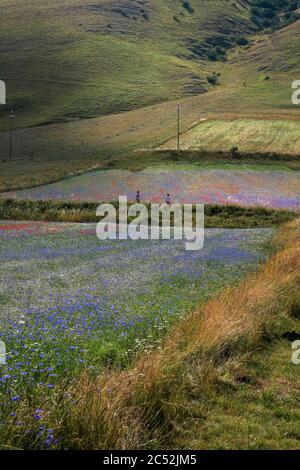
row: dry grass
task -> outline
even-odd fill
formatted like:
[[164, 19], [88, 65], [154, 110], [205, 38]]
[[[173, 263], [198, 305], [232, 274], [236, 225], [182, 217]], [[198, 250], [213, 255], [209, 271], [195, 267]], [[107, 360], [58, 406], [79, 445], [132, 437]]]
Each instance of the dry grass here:
[[253, 350], [269, 334], [281, 314], [290, 310], [299, 287], [300, 277], [299, 269], [300, 261], [300, 219], [283, 227], [276, 241], [280, 244], [280, 250], [255, 274], [249, 277], [237, 287], [225, 291], [216, 299], [209, 302], [179, 323], [155, 352], [142, 355], [130, 370], [122, 372], [108, 372], [95, 379], [85, 374], [69, 389], [62, 408], [65, 412], [60, 416], [55, 409], [50, 419], [53, 424], [65, 438], [68, 447], [88, 449], [107, 448], [127, 448], [150, 447], [159, 443], [162, 435], [171, 430], [173, 419], [180, 414], [188, 375], [197, 374], [197, 380], [206, 391], [214, 385], [217, 364], [242, 353]]
[[[236, 147], [243, 152], [272, 152], [282, 154], [300, 154], [300, 134], [299, 121], [251, 119], [227, 120], [218, 121], [205, 121], [192, 129], [181, 136], [181, 146], [182, 150], [204, 149], [211, 151], [219, 151], [217, 150], [229, 151], [232, 147]], [[163, 149], [176, 149], [176, 138], [164, 144]]]

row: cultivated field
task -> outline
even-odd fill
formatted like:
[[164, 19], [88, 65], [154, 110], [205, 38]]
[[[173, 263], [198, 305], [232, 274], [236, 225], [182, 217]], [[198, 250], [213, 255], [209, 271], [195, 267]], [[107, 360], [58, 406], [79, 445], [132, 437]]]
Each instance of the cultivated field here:
[[177, 203], [234, 204], [244, 206], [261, 206], [280, 209], [300, 210], [300, 172], [287, 169], [283, 166], [250, 166], [240, 164], [237, 170], [237, 166], [231, 165], [205, 167], [189, 165], [177, 165], [154, 166], [139, 172], [116, 170], [94, 171], [52, 184], [31, 189], [12, 192], [3, 193], [1, 197], [35, 200], [72, 201], [86, 201], [99, 202], [117, 200], [120, 195], [127, 196], [130, 201], [135, 201], [136, 190], [140, 189], [142, 199], [146, 202], [164, 202], [167, 193], [171, 193], [172, 201]]
[[[250, 152], [255, 153], [264, 152], [300, 155], [300, 121], [263, 120], [243, 119], [236, 119], [234, 120], [212, 120], [201, 123], [185, 133], [181, 137], [181, 149], [186, 150], [204, 149], [211, 151], [217, 151], [219, 150], [228, 151], [235, 146], [242, 152]], [[177, 141], [173, 139], [162, 146], [163, 149], [176, 149]]]
[[[169, 102], [125, 113], [72, 123], [21, 129], [14, 132], [13, 139], [13, 159], [9, 160], [9, 132], [0, 133], [0, 191], [34, 186], [55, 181], [96, 168], [126, 168], [136, 170], [161, 161], [166, 157], [150, 150], [158, 148], [174, 148], [176, 129], [176, 102]], [[224, 150], [229, 154], [221, 158], [222, 162], [231, 161], [230, 149], [237, 144], [254, 155], [249, 155], [249, 163], [262, 162], [261, 155], [270, 150], [278, 156], [278, 161], [283, 154], [285, 161], [290, 154], [292, 160], [294, 150], [298, 155], [300, 117], [298, 108], [291, 110], [282, 110], [278, 116], [278, 110], [261, 110], [249, 103], [248, 113], [242, 114], [230, 114], [232, 94], [225, 94], [229, 100], [223, 104], [228, 111], [216, 114], [218, 107], [215, 101], [218, 97], [219, 89], [208, 94], [205, 101], [198, 97], [194, 99], [188, 98], [183, 101], [181, 124], [181, 143], [183, 148], [188, 148], [193, 144], [197, 148], [212, 150]], [[183, 162], [191, 159], [187, 152], [178, 156]], [[221, 160], [213, 154], [209, 156], [211, 162]], [[205, 160], [204, 156], [199, 155], [198, 162]], [[264, 112], [266, 120], [260, 119]], [[288, 100], [289, 87], [286, 98]], [[294, 166], [297, 161], [294, 157]]]

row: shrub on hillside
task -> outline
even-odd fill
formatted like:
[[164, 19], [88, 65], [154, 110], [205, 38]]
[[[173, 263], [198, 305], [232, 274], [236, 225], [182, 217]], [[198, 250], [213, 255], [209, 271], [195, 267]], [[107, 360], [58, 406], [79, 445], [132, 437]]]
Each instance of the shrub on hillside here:
[[182, 0], [182, 6], [187, 12], [188, 10], [188, 13], [192, 14], [194, 11], [193, 7], [191, 5], [188, 0], [184, 0], [183, 2]]
[[207, 75], [207, 79], [208, 83], [214, 86], [218, 85], [219, 83], [219, 77], [214, 71], [214, 73], [208, 76]]
[[238, 157], [239, 152], [239, 148], [235, 146], [233, 146], [230, 151], [233, 158], [234, 158]]
[[220, 47], [215, 47], [217, 48], [213, 48], [208, 52], [207, 56], [209, 60], [214, 61], [225, 61], [227, 58], [226, 52], [224, 48]]
[[243, 37], [238, 37], [236, 40], [237, 45], [244, 46], [248, 45], [249, 43], [248, 39]]
[[300, 5], [300, 0], [252, 0], [251, 13], [251, 21], [259, 28], [272, 28], [283, 27], [297, 20], [299, 16], [295, 11]]

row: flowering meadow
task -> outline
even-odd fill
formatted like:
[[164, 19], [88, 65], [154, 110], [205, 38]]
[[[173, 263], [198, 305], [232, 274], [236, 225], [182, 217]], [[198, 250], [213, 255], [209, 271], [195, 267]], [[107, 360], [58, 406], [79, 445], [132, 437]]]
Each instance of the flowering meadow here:
[[[185, 251], [184, 241], [98, 241], [93, 224], [65, 224], [29, 222], [0, 222], [0, 257], [1, 261], [0, 298], [0, 340], [5, 342], [7, 353], [6, 365], [0, 365], [1, 428], [0, 433], [13, 428], [22, 433], [22, 429], [34, 433], [33, 442], [37, 439], [43, 442], [42, 447], [51, 448], [59, 446], [59, 439], [46, 424], [46, 401], [55, 399], [56, 386], [62, 379], [73, 378], [83, 369], [98, 372], [104, 366], [125, 367], [138, 350], [146, 351], [158, 345], [166, 330], [174, 321], [194, 308], [196, 304], [207, 299], [220, 289], [235, 282], [265, 259], [267, 250], [266, 243], [274, 232], [268, 229], [244, 230], [231, 230], [211, 229], [206, 231], [205, 248], [201, 251], [191, 252]], [[18, 418], [21, 404], [24, 399], [32, 403], [32, 419], [36, 426], [34, 430]]]
[[34, 420], [42, 425], [38, 428], [46, 448], [58, 446], [57, 437], [42, 424], [45, 413], [45, 395], [50, 401], [55, 394], [56, 384], [64, 378], [72, 377], [84, 368], [97, 372], [104, 366], [125, 367], [137, 351], [150, 349], [158, 344], [167, 328], [179, 317], [190, 311], [198, 303], [207, 299], [220, 289], [235, 282], [265, 258], [267, 250], [266, 243], [274, 232], [268, 229], [238, 230], [206, 229], [205, 247], [202, 251], [187, 252], [183, 241], [98, 241], [93, 224], [66, 224], [33, 222], [27, 223], [11, 222], [0, 222], [0, 257], [1, 261], [0, 282], [0, 339], [5, 342], [7, 350], [7, 363], [0, 367], [1, 424], [0, 433], [7, 426], [23, 426], [18, 420], [18, 408], [24, 398], [35, 403], [32, 410]]
[[149, 202], [164, 202], [167, 193], [171, 194], [172, 201], [180, 203], [233, 204], [245, 206], [262, 206], [277, 209], [283, 209], [300, 210], [300, 179], [298, 171], [293, 171], [262, 168], [258, 170], [240, 166], [240, 169], [227, 168], [207, 168], [190, 165], [170, 165], [170, 166], [150, 168], [137, 172], [118, 170], [95, 171], [47, 185], [31, 189], [5, 193], [5, 198], [16, 197], [20, 199], [49, 200], [90, 201], [97, 202], [117, 200], [120, 195], [127, 195], [130, 200], [134, 200], [137, 189], [141, 190], [142, 200]]

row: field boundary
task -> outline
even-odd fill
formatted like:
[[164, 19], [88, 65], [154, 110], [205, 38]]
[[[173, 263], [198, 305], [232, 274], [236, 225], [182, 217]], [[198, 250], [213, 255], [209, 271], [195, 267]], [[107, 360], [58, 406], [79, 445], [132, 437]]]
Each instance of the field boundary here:
[[[102, 202], [93, 202], [43, 201], [8, 199], [0, 199], [0, 220], [22, 220], [49, 222], [96, 223], [100, 220], [96, 215], [96, 209]], [[206, 228], [248, 228], [269, 227], [276, 226], [294, 219], [298, 212], [281, 209], [271, 209], [260, 207], [244, 207], [230, 204], [226, 205], [205, 204], [205, 224]], [[151, 218], [151, 203], [146, 204], [149, 214]], [[118, 201], [108, 201], [112, 204], [118, 209]], [[129, 206], [135, 202], [129, 202]], [[171, 216], [171, 223], [174, 221]]]
[[116, 170], [125, 170], [132, 171], [133, 173], [141, 171], [154, 165], [171, 163], [202, 164], [235, 164], [244, 163], [258, 165], [278, 164], [283, 163], [289, 170], [300, 170], [300, 154], [285, 154], [269, 152], [255, 152], [257, 153], [234, 151], [210, 151], [202, 149], [198, 150], [176, 150], [155, 148], [157, 149], [140, 149], [131, 153], [125, 158], [114, 156], [85, 169], [74, 170], [67, 174], [56, 178], [52, 178], [44, 180], [35, 184], [14, 184], [10, 186], [5, 186], [0, 192], [0, 198], [7, 193], [14, 191], [38, 188], [44, 186], [63, 181], [95, 171]]

